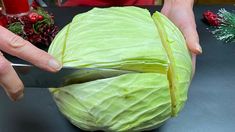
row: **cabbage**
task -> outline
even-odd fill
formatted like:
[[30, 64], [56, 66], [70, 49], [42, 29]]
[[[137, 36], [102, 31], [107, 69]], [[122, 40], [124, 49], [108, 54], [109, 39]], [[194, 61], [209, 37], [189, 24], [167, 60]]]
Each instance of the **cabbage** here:
[[187, 99], [188, 88], [191, 80], [192, 68], [192, 64], [190, 54], [186, 46], [184, 38], [179, 30], [164, 16], [157, 11], [151, 16], [148, 10], [136, 7], [111, 7], [109, 8], [95, 8], [85, 13], [75, 16], [72, 21], [59, 32], [49, 49], [49, 53], [62, 62], [64, 66], [69, 66], [81, 68], [112, 68], [137, 71], [138, 72], [105, 79], [101, 79], [84, 83], [71, 84], [60, 88], [51, 88], [50, 90], [59, 109], [74, 125], [84, 130], [95, 131], [95, 130], [112, 131], [140, 131], [152, 129], [158, 127], [171, 117], [175, 116], [179, 113]]

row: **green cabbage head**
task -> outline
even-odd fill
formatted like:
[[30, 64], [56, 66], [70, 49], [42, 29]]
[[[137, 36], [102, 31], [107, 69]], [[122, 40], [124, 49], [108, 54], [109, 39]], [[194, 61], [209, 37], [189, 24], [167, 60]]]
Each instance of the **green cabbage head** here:
[[57, 89], [51, 88], [50, 90], [59, 109], [70, 121], [74, 125], [84, 130], [95, 131], [95, 130], [112, 131], [140, 131], [152, 129], [158, 127], [171, 117], [179, 113], [187, 99], [187, 94], [191, 79], [192, 69], [191, 57], [186, 45], [185, 40], [181, 33], [171, 21], [157, 11], [151, 16], [148, 10], [136, 7], [112, 7], [110, 8], [95, 8], [85, 13], [76, 15], [72, 21], [59, 32], [49, 49], [49, 53], [62, 62], [64, 66], [69, 66], [81, 68], [112, 68], [137, 71], [140, 73], [133, 73], [105, 79], [101, 79], [84, 83], [71, 84]]

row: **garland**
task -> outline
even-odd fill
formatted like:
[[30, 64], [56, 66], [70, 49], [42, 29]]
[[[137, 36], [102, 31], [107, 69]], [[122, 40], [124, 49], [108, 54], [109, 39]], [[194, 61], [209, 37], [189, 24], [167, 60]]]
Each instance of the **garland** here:
[[23, 16], [15, 17], [10, 16], [6, 16], [2, 14], [0, 16], [0, 25], [7, 28], [7, 29], [20, 36], [27, 40], [33, 44], [37, 46], [49, 46], [52, 41], [57, 33], [58, 33], [58, 28], [54, 23], [54, 16], [51, 14], [50, 14], [42, 8], [37, 5], [38, 4], [34, 2], [32, 5], [33, 9], [32, 10], [29, 14]]
[[207, 11], [203, 13], [203, 18], [204, 22], [206, 22], [210, 27], [211, 33], [219, 40], [225, 41], [227, 43], [234, 43], [235, 41], [235, 14], [233, 12], [229, 12], [223, 8], [219, 10], [217, 14], [216, 14], [211, 11]]

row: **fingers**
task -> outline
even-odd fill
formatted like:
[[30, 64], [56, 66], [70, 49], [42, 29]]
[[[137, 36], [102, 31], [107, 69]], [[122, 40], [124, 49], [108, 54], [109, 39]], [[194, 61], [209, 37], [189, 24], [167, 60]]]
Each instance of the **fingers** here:
[[202, 53], [202, 51], [201, 47], [199, 43], [199, 37], [196, 29], [196, 25], [193, 12], [191, 8], [184, 8], [189, 11], [188, 12], [184, 12], [182, 13], [184, 17], [183, 18], [185, 18], [185, 20], [182, 20], [182, 18], [183, 17], [177, 17], [178, 21], [177, 20], [176, 25], [178, 25], [186, 40], [187, 45], [189, 50], [193, 53], [197, 55]]
[[193, 26], [192, 27], [190, 23], [189, 25], [185, 26], [182, 28], [181, 29], [181, 30], [183, 33], [186, 40], [187, 45], [190, 51], [195, 54], [197, 55], [202, 53], [202, 51], [201, 47], [199, 43], [199, 39], [196, 29], [197, 28]]
[[199, 39], [197, 31], [193, 12], [191, 6], [174, 5], [174, 6], [172, 5], [170, 9], [169, 7], [167, 6], [171, 4], [165, 5], [164, 3], [164, 6], [162, 10], [162, 13], [165, 15], [180, 29], [184, 36], [185, 37], [188, 48], [191, 52], [197, 55], [202, 53], [202, 51], [201, 47], [199, 43]]
[[199, 38], [196, 30], [196, 26], [190, 26], [190, 23], [188, 26], [181, 29], [183, 33], [186, 40], [187, 45], [189, 50], [191, 51], [192, 65], [192, 77], [194, 76], [196, 67], [196, 56], [202, 53], [202, 51], [201, 47], [199, 43]]
[[9, 97], [14, 101], [21, 99], [23, 96], [23, 88], [24, 88], [23, 84], [19, 78], [11, 65], [12, 64], [1, 55], [0, 56], [0, 84], [4, 89]]
[[166, 16], [168, 16], [171, 8], [171, 2], [169, 1], [165, 1], [163, 6], [161, 10], [161, 13], [165, 15]]
[[4, 28], [0, 26], [0, 33], [1, 31], [0, 38], [0, 49], [14, 56], [18, 57], [27, 61], [43, 69], [48, 71], [55, 72], [61, 69], [61, 64], [57, 61], [51, 56], [44, 51], [37, 48], [29, 42], [11, 32]]

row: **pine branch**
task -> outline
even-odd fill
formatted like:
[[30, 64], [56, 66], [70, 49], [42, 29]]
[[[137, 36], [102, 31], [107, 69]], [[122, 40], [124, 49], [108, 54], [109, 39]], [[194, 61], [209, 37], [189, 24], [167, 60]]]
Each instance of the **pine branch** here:
[[227, 43], [231, 42], [235, 42], [235, 14], [229, 12], [224, 9], [220, 9], [218, 13], [219, 17], [219, 21], [221, 22], [220, 26], [219, 26], [213, 31], [212, 32], [216, 37], [218, 40], [222, 40], [226, 42]]
[[9, 24], [8, 29], [9, 30], [13, 32], [13, 33], [20, 34], [23, 32], [23, 25], [19, 22], [16, 22]]
[[47, 13], [44, 9], [39, 7], [40, 8], [36, 8], [38, 9], [34, 11], [36, 12], [44, 17], [44, 22], [48, 25], [54, 24], [54, 20], [51, 18], [50, 14]]

